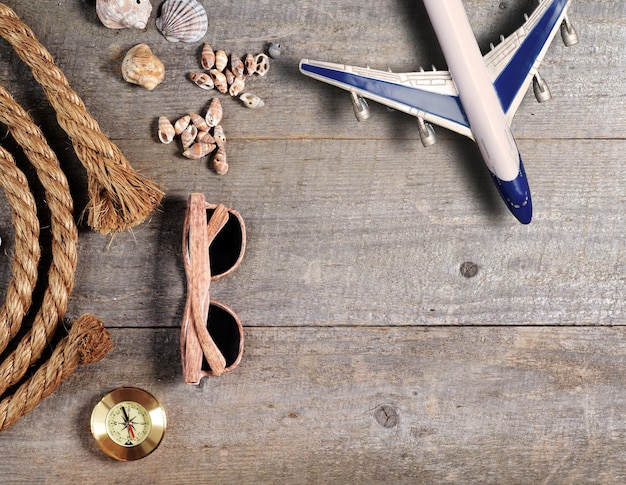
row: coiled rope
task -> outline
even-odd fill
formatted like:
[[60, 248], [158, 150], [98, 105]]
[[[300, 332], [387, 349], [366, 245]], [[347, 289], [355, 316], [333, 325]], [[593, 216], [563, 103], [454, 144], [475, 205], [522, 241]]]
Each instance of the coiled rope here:
[[[95, 316], [87, 315], [79, 317], [45, 362], [28, 379], [26, 375], [32, 366], [39, 363], [45, 350], [54, 340], [60, 321], [64, 318], [73, 286], [77, 259], [78, 234], [73, 214], [73, 204], [67, 180], [54, 153], [48, 145], [40, 129], [5, 89], [0, 86], [0, 123], [4, 123], [37, 172], [50, 213], [51, 261], [46, 278], [46, 286], [41, 303], [28, 330], [20, 328], [32, 302], [32, 294], [37, 281], [40, 256], [39, 239], [39, 225], [34, 198], [30, 192], [26, 178], [17, 167], [10, 153], [0, 147], [0, 184], [4, 189], [11, 207], [15, 236], [15, 255], [12, 262], [12, 278], [8, 285], [5, 303], [0, 309], [0, 354], [11, 344], [12, 350], [0, 364], [0, 397], [12, 386], [17, 386], [13, 393], [0, 401], [0, 431], [12, 426], [21, 416], [29, 412], [81, 364], [99, 361], [112, 347], [112, 342], [102, 323]], [[88, 223], [94, 229], [104, 234], [125, 230], [143, 221], [159, 203], [164, 194], [156, 185], [136, 173], [120, 151], [102, 132], [47, 51], [36, 39], [33, 33], [10, 8], [0, 3], [0, 33], [30, 67], [56, 112], [59, 124], [69, 136], [77, 154], [87, 171], [89, 188]], [[12, 339], [18, 334], [22, 335], [20, 342], [13, 343]]]

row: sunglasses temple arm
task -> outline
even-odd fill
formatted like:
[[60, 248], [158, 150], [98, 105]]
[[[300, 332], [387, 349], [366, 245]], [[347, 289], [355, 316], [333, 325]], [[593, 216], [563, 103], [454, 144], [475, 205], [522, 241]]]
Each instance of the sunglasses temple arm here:
[[205, 357], [214, 375], [219, 376], [224, 372], [226, 364], [224, 357], [211, 337], [208, 330], [208, 321], [210, 301], [209, 287], [211, 278], [209, 252], [209, 242], [206, 218], [206, 211], [204, 199], [191, 197], [189, 201], [189, 244], [191, 273], [192, 277], [190, 285], [192, 318], [197, 337]]

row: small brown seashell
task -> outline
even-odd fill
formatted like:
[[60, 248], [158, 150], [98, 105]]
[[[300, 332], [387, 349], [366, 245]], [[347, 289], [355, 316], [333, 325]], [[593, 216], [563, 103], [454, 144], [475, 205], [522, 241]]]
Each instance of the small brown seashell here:
[[239, 98], [248, 108], [254, 109], [259, 108], [264, 106], [264, 101], [258, 96], [254, 94], [250, 93], [242, 93]]
[[165, 76], [165, 68], [163, 64], [153, 53], [148, 45], [143, 43], [135, 46], [127, 52], [122, 62], [122, 73], [123, 77], [127, 82], [137, 84], [149, 90], [153, 90], [156, 86], [162, 82]]
[[190, 123], [185, 130], [181, 134], [181, 141], [183, 149], [187, 148], [193, 144], [197, 135], [198, 131], [197, 127]]
[[219, 50], [215, 52], [215, 69], [222, 71], [225, 69], [228, 63], [228, 57], [224, 50]]
[[175, 135], [175, 131], [174, 127], [169, 120], [165, 116], [160, 116], [158, 122], [158, 136], [160, 141], [165, 144], [170, 144], [173, 140]]
[[216, 89], [222, 93], [226, 94], [228, 90], [228, 84], [224, 73], [216, 69], [210, 69], [209, 74], [214, 83]]
[[190, 146], [183, 151], [183, 156], [189, 159], [197, 160], [202, 158], [208, 155], [215, 150], [216, 146], [207, 143], [199, 142], [195, 142]]
[[152, 6], [150, 0], [96, 0], [96, 13], [102, 23], [107, 27], [113, 29], [130, 28], [145, 29], [152, 10]]
[[212, 79], [209, 75], [210, 74], [204, 73], [193, 72], [189, 74], [190, 79], [199, 87], [206, 90], [210, 90], [214, 88], [214, 83]]
[[245, 67], [243, 62], [240, 57], [234, 54], [231, 54], [230, 59], [230, 66], [231, 70], [236, 77], [243, 77], [245, 73]]
[[191, 113], [189, 114], [191, 121], [191, 123], [197, 128], [199, 132], [202, 131], [207, 131], [211, 128], [210, 127], [204, 117], [203, 117], [196, 113]]
[[206, 33], [208, 26], [208, 19], [205, 8], [196, 0], [166, 0], [161, 7], [161, 12], [156, 21], [157, 28], [169, 42], [176, 42], [180, 41], [190, 43], [200, 40]]
[[199, 142], [210, 144], [216, 144], [216, 142], [215, 138], [211, 135], [209, 131], [207, 131], [199, 130], [199, 131], [196, 137], [196, 141]]
[[210, 103], [207, 112], [205, 116], [207, 122], [210, 127], [214, 127], [220, 124], [223, 116], [223, 110], [219, 98], [213, 98]]
[[208, 71], [214, 67], [216, 57], [214, 52], [210, 44], [206, 43], [203, 46], [201, 56], [201, 64], [203, 68]]
[[245, 79], [242, 77], [236, 77], [229, 87], [229, 94], [234, 97], [238, 96], [245, 88]]
[[228, 172], [229, 167], [227, 162], [226, 153], [223, 147], [219, 147], [215, 153], [212, 161], [213, 167], [218, 175], [222, 175]]
[[244, 62], [246, 74], [250, 76], [254, 74], [256, 71], [256, 66], [257, 68], [255, 57], [252, 53], [248, 53], [245, 58]]
[[176, 135], [181, 135], [184, 131], [189, 125], [191, 121], [191, 119], [189, 115], [184, 115], [175, 122], [174, 126]]
[[234, 81], [235, 80], [235, 76], [231, 70], [227, 68], [223, 72], [225, 76], [227, 84], [230, 86]]
[[214, 127], [213, 134], [213, 136], [218, 147], [222, 147], [225, 145], [226, 141], [226, 137], [224, 131], [224, 130], [221, 124], [219, 124]]
[[261, 53], [256, 56], [255, 59], [257, 65], [255, 73], [261, 76], [265, 76], [269, 70], [269, 57], [265, 54]]

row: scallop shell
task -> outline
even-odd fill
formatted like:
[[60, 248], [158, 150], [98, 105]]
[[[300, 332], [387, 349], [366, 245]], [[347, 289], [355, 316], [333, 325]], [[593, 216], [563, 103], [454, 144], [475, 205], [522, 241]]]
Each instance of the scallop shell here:
[[216, 146], [214, 144], [210, 144], [201, 142], [195, 142], [190, 146], [183, 151], [183, 156], [189, 159], [196, 160], [200, 159], [208, 155], [215, 150]]
[[249, 108], [254, 109], [259, 108], [264, 106], [264, 101], [258, 96], [254, 94], [250, 93], [244, 93], [238, 98]]
[[231, 84], [229, 88], [229, 94], [234, 97], [238, 96], [245, 88], [245, 79], [242, 77], [235, 77], [234, 81]]
[[245, 58], [244, 62], [246, 74], [250, 76], [251, 75], [253, 75], [256, 71], [256, 66], [257, 68], [255, 57], [252, 53], [248, 53]]
[[216, 56], [210, 44], [205, 43], [202, 50], [201, 57], [201, 64], [203, 68], [208, 71], [214, 67], [215, 63]]
[[148, 45], [142, 43], [131, 48], [126, 54], [123, 60], [121, 70], [124, 79], [128, 82], [140, 85], [148, 90], [152, 90], [163, 81], [165, 74], [165, 68], [163, 64], [153, 53]]
[[224, 94], [228, 92], [228, 85], [225, 74], [217, 69], [213, 69], [209, 71], [209, 74], [214, 83], [216, 89]]
[[96, 12], [100, 20], [106, 27], [114, 29], [129, 28], [145, 29], [152, 10], [152, 6], [149, 0], [96, 0]]
[[269, 70], [269, 57], [265, 54], [261, 53], [256, 56], [255, 59], [257, 65], [255, 72], [261, 76], [265, 76]]
[[231, 54], [230, 61], [230, 66], [231, 70], [236, 77], [243, 77], [245, 73], [245, 67], [243, 62], [240, 57], [234, 54]]
[[212, 161], [213, 167], [216, 171], [218, 175], [226, 174], [229, 168], [226, 157], [226, 153], [223, 147], [219, 147], [216, 152], [214, 156]]
[[174, 126], [175, 130], [175, 134], [178, 135], [182, 134], [189, 125], [191, 121], [191, 119], [189, 115], [184, 115], [175, 122]]
[[210, 90], [214, 88], [214, 83], [212, 79], [209, 74], [205, 73], [193, 72], [189, 74], [190, 79], [199, 87], [206, 90]]
[[228, 57], [224, 50], [219, 50], [215, 52], [215, 69], [222, 71], [225, 69], [228, 63]]
[[192, 124], [189, 124], [185, 130], [181, 134], [181, 142], [184, 150], [193, 144], [198, 133], [198, 128]]
[[158, 119], [158, 136], [160, 141], [165, 144], [170, 144], [173, 140], [175, 135], [175, 131], [174, 127], [170, 121], [166, 117], [162, 116]]
[[214, 127], [213, 134], [213, 136], [218, 147], [222, 147], [225, 145], [226, 141], [226, 137], [224, 131], [224, 130], [221, 124], [219, 124]]
[[207, 122], [210, 127], [214, 127], [218, 125], [221, 121], [223, 116], [223, 110], [219, 98], [213, 98], [210, 103], [206, 114], [205, 118]]
[[161, 13], [155, 22], [158, 29], [169, 42], [176, 42], [180, 41], [190, 43], [200, 40], [206, 33], [208, 26], [208, 19], [206, 11], [202, 5], [196, 0], [166, 0], [161, 9]]

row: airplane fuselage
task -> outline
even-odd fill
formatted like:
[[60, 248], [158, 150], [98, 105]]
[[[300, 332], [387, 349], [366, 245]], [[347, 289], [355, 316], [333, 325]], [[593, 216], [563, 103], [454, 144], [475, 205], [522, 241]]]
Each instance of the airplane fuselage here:
[[512, 212], [523, 223], [530, 222], [532, 213], [530, 193], [523, 168], [520, 155], [495, 89], [486, 69], [482, 56], [461, 0], [424, 0], [427, 11], [448, 65], [449, 70], [456, 86], [473, 135], [487, 167], [493, 176], [499, 191]]

